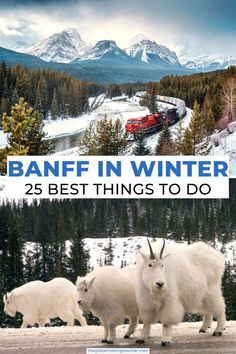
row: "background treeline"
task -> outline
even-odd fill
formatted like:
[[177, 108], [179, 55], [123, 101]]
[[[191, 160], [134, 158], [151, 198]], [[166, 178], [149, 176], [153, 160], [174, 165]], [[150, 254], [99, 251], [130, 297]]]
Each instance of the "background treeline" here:
[[104, 89], [99, 85], [78, 80], [67, 75], [66, 73], [58, 72], [48, 69], [31, 69], [18, 65], [14, 67], [7, 67], [4, 62], [0, 64], [0, 118], [5, 111], [9, 115], [11, 106], [15, 105], [19, 101], [19, 97], [24, 97], [31, 107], [38, 110], [43, 114], [45, 119], [47, 118], [50, 112], [53, 119], [60, 117], [75, 117], [86, 111], [88, 107], [88, 96], [95, 96]]
[[109, 96], [120, 95], [120, 92], [129, 96], [131, 96], [138, 91], [149, 91], [155, 90], [156, 94], [180, 98], [186, 102], [187, 107], [192, 108], [196, 99], [203, 110], [206, 105], [208, 110], [210, 107], [216, 120], [220, 118], [224, 107], [224, 103], [222, 99], [222, 89], [224, 85], [229, 78], [236, 78], [236, 67], [229, 67], [229, 69], [206, 73], [200, 73], [182, 76], [166, 76], [161, 79], [159, 83], [155, 82], [146, 83], [130, 83], [122, 85], [111, 85], [109, 88]]
[[19, 97], [24, 97], [27, 102], [35, 109], [39, 110], [46, 118], [50, 115], [54, 120], [58, 117], [75, 117], [87, 111], [89, 103], [87, 98], [94, 97], [105, 92], [109, 98], [119, 96], [123, 94], [131, 97], [138, 91], [150, 91], [155, 87], [156, 94], [177, 97], [183, 99], [188, 107], [192, 108], [196, 99], [201, 106], [207, 105], [207, 109], [211, 108], [214, 116], [216, 120], [220, 118], [222, 113], [223, 105], [221, 92], [224, 84], [229, 77], [236, 77], [236, 67], [231, 67], [226, 70], [182, 76], [167, 76], [161, 79], [159, 83], [144, 83], [140, 82], [134, 83], [103, 85], [81, 81], [72, 77], [65, 73], [54, 71], [50, 69], [31, 69], [18, 65], [14, 67], [8, 67], [4, 62], [0, 64], [0, 118], [4, 112], [10, 113], [11, 106], [18, 102]]
[[[5, 201], [0, 207], [0, 326], [19, 325], [19, 320], [13, 320], [3, 314], [2, 295], [8, 291], [29, 281], [37, 279], [48, 280], [57, 276], [63, 276], [75, 282], [77, 275], [84, 275], [89, 269], [89, 259], [88, 254], [83, 247], [83, 238], [87, 237], [94, 238], [108, 238], [142, 235], [150, 237], [166, 237], [177, 240], [185, 240], [189, 242], [197, 240], [203, 240], [213, 244], [219, 240], [224, 245], [236, 238], [236, 192], [234, 184], [231, 188], [231, 200], [111, 200], [47, 200], [35, 201], [31, 204], [21, 201], [14, 203]], [[234, 264], [226, 264], [223, 287], [227, 305], [227, 319], [236, 319], [236, 258]], [[107, 250], [107, 259], [113, 260], [112, 244]], [[31, 244], [27, 242], [34, 242], [34, 250]], [[102, 265], [104, 260], [100, 260]]]
[[204, 105], [209, 105], [212, 110], [214, 116], [216, 120], [220, 118], [222, 113], [224, 102], [222, 102], [222, 89], [225, 83], [229, 78], [234, 77], [236, 78], [236, 67], [230, 67], [226, 70], [222, 70], [214, 72], [206, 73], [195, 74], [187, 76], [177, 77], [169, 76], [171, 77], [164, 77], [160, 82], [158, 86], [158, 90], [161, 94], [173, 97], [177, 97], [183, 99], [186, 103], [189, 108], [193, 108], [194, 102], [196, 99], [202, 108]]

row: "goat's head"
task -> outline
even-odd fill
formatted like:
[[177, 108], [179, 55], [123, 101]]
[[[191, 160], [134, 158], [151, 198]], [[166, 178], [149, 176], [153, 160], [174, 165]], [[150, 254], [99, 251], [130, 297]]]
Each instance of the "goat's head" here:
[[7, 294], [3, 296], [4, 308], [4, 312], [11, 316], [11, 317], [15, 317], [17, 310], [17, 308], [15, 300], [13, 291], [9, 293], [5, 293]]
[[159, 294], [163, 294], [167, 290], [167, 286], [165, 272], [165, 258], [169, 255], [163, 255], [165, 247], [165, 240], [163, 240], [163, 244], [159, 253], [154, 253], [151, 244], [147, 239], [149, 247], [149, 255], [142, 252], [139, 252], [142, 257], [143, 261], [143, 266], [142, 277], [143, 281], [154, 297]]
[[93, 282], [94, 284], [95, 277], [84, 277], [82, 278], [78, 277], [76, 283], [76, 287], [78, 294], [78, 304], [80, 308], [84, 311], [89, 311], [91, 308], [91, 306], [95, 296], [94, 286]]

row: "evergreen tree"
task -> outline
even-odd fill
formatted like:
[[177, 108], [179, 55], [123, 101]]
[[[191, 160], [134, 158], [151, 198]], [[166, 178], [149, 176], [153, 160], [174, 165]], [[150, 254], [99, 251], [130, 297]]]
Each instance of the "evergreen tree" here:
[[7, 116], [4, 112], [2, 122], [3, 127], [3, 131], [8, 134], [7, 140], [8, 140], [9, 147], [1, 151], [1, 173], [4, 173], [6, 170], [6, 165], [5, 163], [7, 155], [27, 155], [30, 146], [25, 145], [24, 133], [28, 124], [29, 124], [32, 112], [32, 108], [28, 108], [26, 103], [23, 98], [20, 98], [19, 103], [12, 107], [11, 116]]
[[[18, 94], [17, 89], [15, 88], [12, 94], [11, 100], [11, 104], [12, 106], [18, 103], [19, 102], [19, 98], [20, 98]], [[3, 111], [6, 112], [7, 112], [7, 110]]]
[[[207, 124], [208, 120], [205, 120], [201, 112], [200, 106], [195, 99], [192, 115], [191, 121], [189, 126], [190, 127], [186, 129], [184, 137], [183, 146], [183, 153], [186, 155], [207, 155], [210, 149], [209, 144], [209, 136], [207, 131]], [[210, 129], [209, 125], [208, 129]]]
[[207, 113], [207, 115], [205, 123], [206, 131], [207, 135], [211, 135], [214, 131], [215, 125], [215, 121], [213, 113], [211, 107]]
[[191, 132], [189, 128], [186, 128], [185, 132], [184, 133], [182, 144], [181, 150], [182, 154], [187, 156], [189, 155], [193, 155], [194, 153], [193, 148], [193, 144]]
[[95, 128], [93, 123], [90, 123], [88, 127], [86, 129], [82, 138], [79, 142], [78, 147], [78, 151], [80, 155], [97, 155], [97, 148]]
[[116, 85], [110, 85], [108, 89], [108, 96], [111, 98], [115, 97], [123, 95], [122, 94], [122, 93], [121, 89], [119, 85], [115, 84]]
[[105, 118], [97, 122], [95, 126], [91, 123], [86, 130], [84, 136], [81, 140], [79, 144], [79, 154], [102, 155], [122, 155], [126, 151], [127, 145], [126, 136], [123, 130], [122, 125], [120, 120], [118, 119], [114, 122], [110, 119]]
[[30, 122], [29, 123], [26, 129], [24, 139], [25, 139], [25, 143], [29, 148], [27, 154], [30, 155], [46, 155], [52, 153], [54, 149], [54, 145], [51, 139], [46, 139], [47, 135], [43, 130], [44, 125], [43, 120], [43, 115], [41, 114], [37, 111], [33, 111]]
[[30, 75], [25, 68], [23, 69], [21, 69], [16, 80], [16, 82], [15, 87], [18, 93], [19, 97], [25, 97], [29, 102], [32, 96], [30, 80]]
[[149, 110], [150, 113], [157, 113], [158, 111], [158, 106], [157, 102], [156, 95], [155, 91], [153, 91], [149, 94], [147, 102], [148, 100], [148, 102], [147, 106]]
[[45, 79], [43, 78], [45, 77], [41, 77], [38, 83], [37, 88], [35, 102], [34, 109], [40, 111], [46, 117], [48, 109], [48, 97], [47, 84]]
[[130, 98], [135, 95], [134, 94], [133, 88], [131, 85], [127, 87], [126, 91], [126, 95]]
[[51, 116], [54, 121], [58, 116], [59, 115], [58, 112], [58, 107], [57, 96], [56, 89], [54, 89], [52, 102], [51, 105]]
[[103, 265], [113, 265], [113, 261], [114, 257], [113, 250], [112, 240], [110, 236], [109, 239], [108, 247], [103, 249], [106, 251], [105, 252], [105, 264]]
[[183, 153], [183, 143], [185, 130], [183, 126], [181, 119], [176, 126], [176, 129], [174, 133], [175, 137], [175, 141], [176, 151], [177, 155], [182, 155]]
[[160, 133], [157, 144], [155, 149], [156, 155], [173, 155], [175, 152], [175, 147], [171, 137], [171, 133], [168, 124], [164, 124], [163, 130]]
[[69, 270], [70, 278], [71, 278], [73, 282], [75, 282], [77, 278], [77, 276], [84, 276], [88, 273], [89, 269], [88, 265], [89, 257], [89, 253], [84, 247], [84, 243], [82, 239], [80, 230], [76, 231], [78, 232], [75, 231], [75, 235], [71, 242], [71, 245], [69, 257]]
[[144, 133], [141, 132], [136, 135], [136, 142], [133, 148], [132, 153], [133, 155], [142, 156], [147, 155], [151, 155], [152, 153], [151, 147], [147, 146], [147, 140], [145, 137]]
[[27, 102], [24, 102], [24, 98], [20, 98], [19, 103], [12, 107], [11, 116], [7, 116], [6, 112], [3, 115], [3, 131], [8, 134], [8, 139], [9, 148], [7, 148], [0, 150], [0, 173], [5, 175], [6, 171], [6, 159], [7, 155], [44, 155], [49, 153], [53, 151], [53, 145], [51, 140], [45, 140], [46, 135], [43, 131], [43, 124], [42, 115], [37, 111], [33, 111], [33, 109], [28, 106]]

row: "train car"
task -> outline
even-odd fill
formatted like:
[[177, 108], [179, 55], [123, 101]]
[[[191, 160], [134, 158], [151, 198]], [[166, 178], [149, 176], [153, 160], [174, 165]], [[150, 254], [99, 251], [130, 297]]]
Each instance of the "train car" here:
[[125, 131], [128, 135], [130, 139], [134, 138], [135, 134], [137, 134], [141, 132], [146, 133], [151, 133], [159, 130], [162, 128], [164, 120], [165, 120], [166, 114], [165, 112], [157, 112], [159, 113], [151, 114], [147, 115], [143, 117], [133, 118], [128, 119], [127, 122], [125, 126]]
[[[181, 99], [170, 97], [165, 96], [157, 95], [157, 101], [162, 102], [169, 103], [173, 108], [167, 108], [164, 110], [157, 113], [147, 115], [143, 117], [133, 118], [128, 119], [125, 126], [125, 130], [127, 134], [129, 140], [135, 140], [135, 135], [141, 132], [148, 134], [158, 131], [160, 131], [165, 123], [168, 125], [172, 125], [176, 123], [185, 116], [187, 112], [185, 102]], [[140, 97], [146, 93], [144, 92], [140, 92], [138, 97]]]
[[181, 119], [185, 116], [187, 112], [186, 107], [184, 102], [176, 106], [177, 112], [179, 116], [180, 120]]

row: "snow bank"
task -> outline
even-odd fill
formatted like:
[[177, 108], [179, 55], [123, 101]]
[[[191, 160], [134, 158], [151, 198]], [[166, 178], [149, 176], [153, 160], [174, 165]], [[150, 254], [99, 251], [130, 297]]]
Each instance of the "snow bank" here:
[[229, 156], [230, 165], [229, 163], [230, 178], [231, 177], [236, 177], [236, 120], [228, 125], [228, 129], [225, 129], [218, 133], [213, 134], [211, 138], [211, 139], [213, 146], [210, 152], [210, 155], [217, 156]]
[[[105, 260], [109, 260], [109, 247], [111, 244], [112, 250], [112, 264], [115, 266], [120, 268], [127, 265], [135, 264], [138, 250], [143, 246], [147, 245], [147, 236], [131, 236], [133, 237], [115, 238], [87, 238], [83, 239], [84, 245], [84, 250], [88, 251], [89, 255], [89, 266], [91, 269], [105, 264]], [[234, 264], [236, 261], [236, 240], [230, 242], [223, 246], [221, 242], [216, 242], [215, 248], [217, 249], [225, 254], [225, 260], [231, 264]], [[29, 253], [33, 254], [38, 246], [38, 244], [31, 242], [27, 242], [24, 244], [25, 254]], [[68, 256], [70, 251], [71, 245], [71, 241], [67, 240], [66, 243], [66, 253]], [[175, 242], [172, 240], [168, 240], [168, 242]]]

